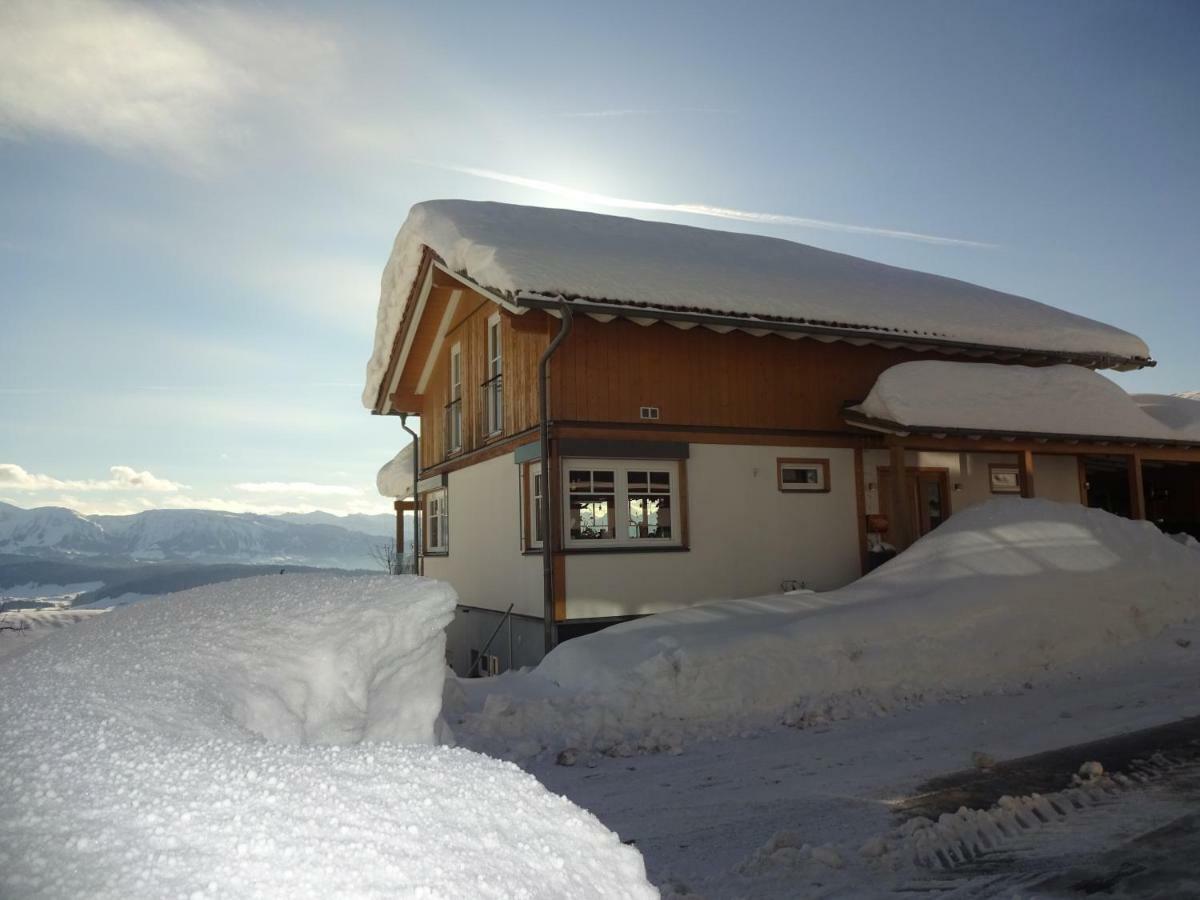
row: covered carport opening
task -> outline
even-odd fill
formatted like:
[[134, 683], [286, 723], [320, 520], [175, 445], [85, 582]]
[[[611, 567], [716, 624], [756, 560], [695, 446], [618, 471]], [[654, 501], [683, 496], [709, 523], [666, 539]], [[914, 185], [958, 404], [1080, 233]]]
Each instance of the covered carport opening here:
[[1080, 457], [1083, 476], [1083, 493], [1086, 505], [1128, 518], [1136, 517], [1133, 505], [1132, 484], [1134, 479], [1130, 468], [1136, 463], [1131, 455], [1088, 455]]
[[1142, 459], [1142, 473], [1146, 518], [1152, 521], [1166, 533], [1186, 533], [1200, 540], [1200, 463], [1183, 461]]

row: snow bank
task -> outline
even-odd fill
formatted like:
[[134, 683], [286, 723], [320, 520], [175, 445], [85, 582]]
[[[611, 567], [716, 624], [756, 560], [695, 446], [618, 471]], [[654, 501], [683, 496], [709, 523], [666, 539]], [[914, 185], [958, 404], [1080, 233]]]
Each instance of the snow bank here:
[[1037, 367], [939, 361], [919, 361], [898, 364], [882, 372], [864, 402], [851, 409], [869, 417], [913, 427], [995, 431], [1088, 437], [1095, 436], [1151, 440], [1200, 442], [1200, 403], [1186, 399], [1153, 395], [1129, 395], [1120, 386], [1096, 372], [1074, 365]]
[[343, 577], [296, 575], [264, 577], [209, 586], [107, 613], [48, 638], [0, 667], [5, 689], [0, 699], [0, 895], [70, 897], [209, 896], [654, 897], [639, 854], [587, 814], [511, 765], [458, 749], [431, 746], [443, 688], [444, 634], [456, 597], [439, 582], [391, 576]]
[[683, 309], [829, 325], [868, 332], [954, 340], [992, 346], [1114, 355], [1123, 358], [1148, 358], [1149, 350], [1139, 338], [1116, 328], [1030, 300], [953, 279], [890, 266], [781, 239], [568, 210], [456, 200], [435, 200], [414, 205], [398, 234], [383, 275], [374, 350], [368, 365], [363, 404], [372, 409], [426, 245], [443, 258], [449, 268], [504, 297], [521, 292], [639, 304], [662, 309]]
[[900, 704], [1002, 688], [1073, 665], [1102, 664], [1104, 651], [1143, 640], [1200, 613], [1200, 553], [1161, 534], [1154, 526], [1082, 507], [1041, 500], [1001, 499], [964, 510], [886, 565], [844, 589], [824, 594], [794, 594], [715, 603], [636, 620], [560, 645], [531, 675], [498, 681], [479, 712], [464, 715], [464, 739], [522, 754], [563, 745], [617, 753], [676, 748], [686, 736], [735, 733], [744, 727], [782, 720], [799, 726], [848, 715], [876, 713]]

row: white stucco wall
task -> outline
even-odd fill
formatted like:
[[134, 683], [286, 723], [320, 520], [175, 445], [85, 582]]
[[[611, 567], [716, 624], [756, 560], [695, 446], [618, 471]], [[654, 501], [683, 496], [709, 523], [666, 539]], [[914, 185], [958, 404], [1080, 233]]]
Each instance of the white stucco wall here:
[[541, 617], [543, 613], [541, 557], [521, 554], [520, 499], [520, 475], [511, 453], [449, 473], [448, 479], [450, 554], [444, 557], [430, 556], [425, 559], [425, 575], [451, 583], [458, 593], [462, 604], [490, 609], [505, 610], [510, 602], [515, 603], [514, 613]]
[[[687, 465], [687, 508], [690, 549], [686, 552], [570, 554], [565, 557], [568, 619], [626, 615], [659, 611], [709, 600], [777, 593], [783, 580], [803, 581], [810, 589], [825, 590], [844, 585], [860, 575], [853, 450], [841, 449], [692, 444]], [[777, 487], [777, 458], [829, 458], [831, 491], [827, 493], [780, 492]]]
[[[905, 462], [909, 466], [947, 469], [950, 492], [950, 514], [996, 497], [990, 490], [989, 464], [1015, 465], [1015, 454], [994, 453], [922, 452], [908, 451]], [[1034, 454], [1034, 478], [1035, 496], [1060, 502], [1081, 503], [1076, 457], [1068, 455]], [[866, 506], [869, 513], [879, 512], [878, 467], [889, 467], [888, 451], [871, 450], [864, 453], [864, 480], [866, 484]]]

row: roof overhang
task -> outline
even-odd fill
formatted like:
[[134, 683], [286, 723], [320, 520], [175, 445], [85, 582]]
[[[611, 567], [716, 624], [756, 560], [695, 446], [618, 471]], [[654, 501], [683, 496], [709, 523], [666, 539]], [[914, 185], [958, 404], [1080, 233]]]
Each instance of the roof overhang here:
[[623, 318], [644, 326], [661, 321], [683, 329], [699, 326], [721, 333], [737, 330], [755, 336], [774, 334], [791, 339], [810, 338], [826, 342], [840, 341], [858, 345], [874, 345], [892, 349], [900, 348], [1028, 363], [1066, 363], [1093, 369], [1135, 370], [1157, 365], [1153, 359], [1122, 357], [1106, 354], [1037, 350], [1028, 348], [979, 344], [939, 337], [897, 332], [865, 327], [763, 317], [714, 313], [701, 310], [647, 305], [608, 299], [601, 300], [520, 292], [511, 301], [519, 309], [539, 309], [556, 316], [562, 300], [569, 302], [575, 312], [602, 322]]
[[898, 436], [917, 435], [941, 439], [954, 437], [972, 440], [1027, 441], [1041, 443], [1058, 443], [1163, 448], [1192, 449], [1200, 448], [1200, 444], [1194, 441], [1096, 434], [1079, 434], [917, 425], [910, 425], [886, 419], [866, 415], [850, 406], [843, 410], [843, 419], [850, 425], [867, 430]]

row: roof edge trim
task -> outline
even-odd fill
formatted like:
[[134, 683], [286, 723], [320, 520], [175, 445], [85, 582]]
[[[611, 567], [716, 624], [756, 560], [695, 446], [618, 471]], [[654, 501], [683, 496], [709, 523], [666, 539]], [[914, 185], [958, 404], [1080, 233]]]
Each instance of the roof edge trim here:
[[1001, 356], [1005, 355], [1082, 365], [1089, 368], [1130, 371], [1157, 366], [1156, 361], [1148, 358], [1115, 356], [1111, 354], [1044, 350], [966, 342], [953, 339], [859, 326], [838, 326], [776, 318], [708, 313], [663, 306], [650, 306], [614, 300], [597, 301], [585, 298], [551, 297], [540, 294], [521, 292], [512, 301], [519, 307], [552, 311], [564, 300], [581, 313], [713, 325], [746, 331], [750, 329], [779, 333], [795, 333], [843, 339], [866, 339], [874, 343], [895, 343], [946, 350], [960, 350]]

